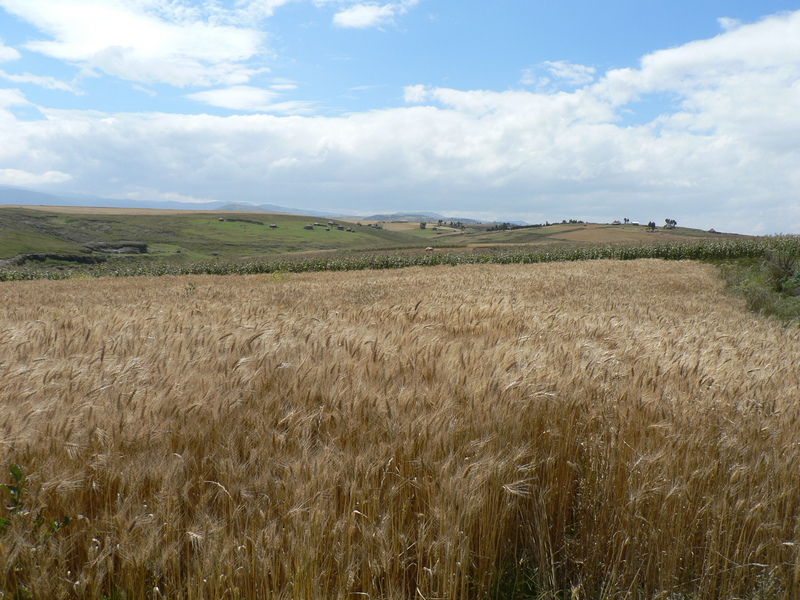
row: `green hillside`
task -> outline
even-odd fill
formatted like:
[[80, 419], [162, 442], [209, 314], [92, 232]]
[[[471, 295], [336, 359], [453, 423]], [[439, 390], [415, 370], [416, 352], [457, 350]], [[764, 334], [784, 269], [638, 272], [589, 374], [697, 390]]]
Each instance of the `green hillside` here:
[[[147, 245], [148, 259], [199, 260], [218, 258], [232, 259], [300, 252], [340, 250], [376, 250], [403, 247], [425, 246], [426, 240], [408, 233], [357, 225], [349, 222], [334, 220], [332, 225], [320, 218], [280, 214], [165, 211], [130, 211], [94, 209], [72, 210], [0, 207], [0, 259], [9, 259], [30, 253], [71, 253], [86, 254], [103, 245], [125, 247], [124, 242], [136, 242]], [[103, 254], [109, 255], [108, 246]]]

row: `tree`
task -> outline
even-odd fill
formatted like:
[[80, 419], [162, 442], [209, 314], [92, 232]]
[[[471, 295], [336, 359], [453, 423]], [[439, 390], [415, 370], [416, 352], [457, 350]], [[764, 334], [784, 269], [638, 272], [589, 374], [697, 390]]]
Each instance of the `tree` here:
[[631, 221], [627, 218], [624, 218], [624, 224], [627, 224]]
[[656, 223], [652, 221], [650, 221], [647, 226], [647, 230], [654, 231], [656, 230]]
[[428, 224], [424, 221], [423, 221], [419, 223], [419, 224], [420, 229], [426, 229], [427, 225]]
[[677, 222], [676, 220], [667, 218], [666, 220], [665, 218], [665, 224], [664, 228], [667, 229], [671, 229], [676, 227], [677, 226]]

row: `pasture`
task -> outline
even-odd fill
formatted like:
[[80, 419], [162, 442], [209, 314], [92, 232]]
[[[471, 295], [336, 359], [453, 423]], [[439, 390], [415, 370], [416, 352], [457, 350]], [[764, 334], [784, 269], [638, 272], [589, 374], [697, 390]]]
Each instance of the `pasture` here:
[[800, 333], [745, 311], [743, 300], [725, 294], [714, 267], [686, 261], [598, 261], [523, 265], [478, 264], [374, 271], [16, 281], [0, 283], [0, 484], [0, 598], [182, 599], [259, 598], [460, 598], [682, 598], [797, 598], [800, 594]]
[[[327, 219], [285, 214], [214, 211], [191, 211], [62, 207], [0, 207], [0, 261], [33, 252], [84, 253], [90, 244], [136, 241], [148, 244], [147, 256], [108, 257], [112, 262], [135, 263], [182, 263], [201, 260], [222, 260], [308, 251], [371, 250], [411, 246], [424, 247], [425, 241], [406, 234], [355, 226], [352, 232], [339, 230], [335, 225], [326, 230]], [[336, 219], [334, 224], [350, 227], [352, 223]], [[314, 223], [320, 224], [308, 230], [303, 228]]]

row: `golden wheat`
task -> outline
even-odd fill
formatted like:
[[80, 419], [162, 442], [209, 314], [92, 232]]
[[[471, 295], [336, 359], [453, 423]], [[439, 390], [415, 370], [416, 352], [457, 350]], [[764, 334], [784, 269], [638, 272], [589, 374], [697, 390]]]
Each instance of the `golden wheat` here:
[[0, 284], [0, 482], [13, 484], [8, 466], [18, 463], [26, 475], [19, 505], [0, 510], [8, 525], [0, 535], [0, 598], [468, 598], [544, 594], [592, 598], [800, 597], [800, 335], [744, 312], [740, 302], [725, 296], [711, 266], [644, 260], [522, 266], [479, 266], [274, 276], [150, 278]]

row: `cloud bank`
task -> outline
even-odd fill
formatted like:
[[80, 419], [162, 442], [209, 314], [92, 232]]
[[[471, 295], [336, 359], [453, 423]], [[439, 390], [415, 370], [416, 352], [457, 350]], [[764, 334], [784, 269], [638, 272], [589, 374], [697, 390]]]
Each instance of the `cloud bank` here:
[[[285, 106], [283, 116], [261, 113], [275, 106], [281, 89], [261, 89], [248, 85], [244, 60], [259, 50], [260, 34], [206, 20], [200, 23], [195, 15], [175, 15], [173, 24], [155, 26], [145, 10], [134, 19], [142, 29], [162, 35], [147, 43], [129, 39], [116, 57], [96, 54], [104, 43], [95, 33], [80, 43], [74, 37], [79, 25], [64, 25], [49, 17], [44, 25], [56, 41], [32, 43], [35, 49], [105, 71], [124, 70], [127, 77], [144, 81], [148, 57], [165, 51], [186, 67], [181, 81], [226, 82], [217, 89], [192, 94], [194, 100], [251, 113], [227, 117], [169, 114], [104, 114], [36, 107], [46, 118], [34, 121], [18, 119], [15, 109], [28, 102], [18, 89], [0, 92], [0, 162], [4, 179], [36, 177], [44, 183], [109, 196], [211, 198], [350, 212], [429, 209], [488, 219], [523, 219], [533, 222], [566, 218], [606, 220], [626, 217], [641, 221], [675, 219], [682, 224], [748, 233], [800, 232], [800, 146], [800, 11], [771, 16], [751, 25], [727, 22], [718, 36], [645, 55], [636, 67], [598, 72], [595, 67], [554, 60], [534, 68], [557, 85], [540, 86], [540, 77], [521, 73], [521, 88], [504, 91], [462, 90], [412, 83], [404, 89], [405, 106], [332, 117], [309, 115]], [[349, 23], [380, 24], [381, 8], [411, 6], [402, 4], [359, 4], [349, 8], [371, 7]], [[216, 57], [188, 44], [192, 31], [221, 41], [222, 52]], [[120, 11], [120, 3], [83, 1], [80, 6], [93, 15], [100, 7]], [[0, 0], [3, 5], [50, 2], [54, 0]], [[266, 1], [259, 10], [269, 11], [280, 3]], [[168, 79], [167, 67], [151, 76]]]

